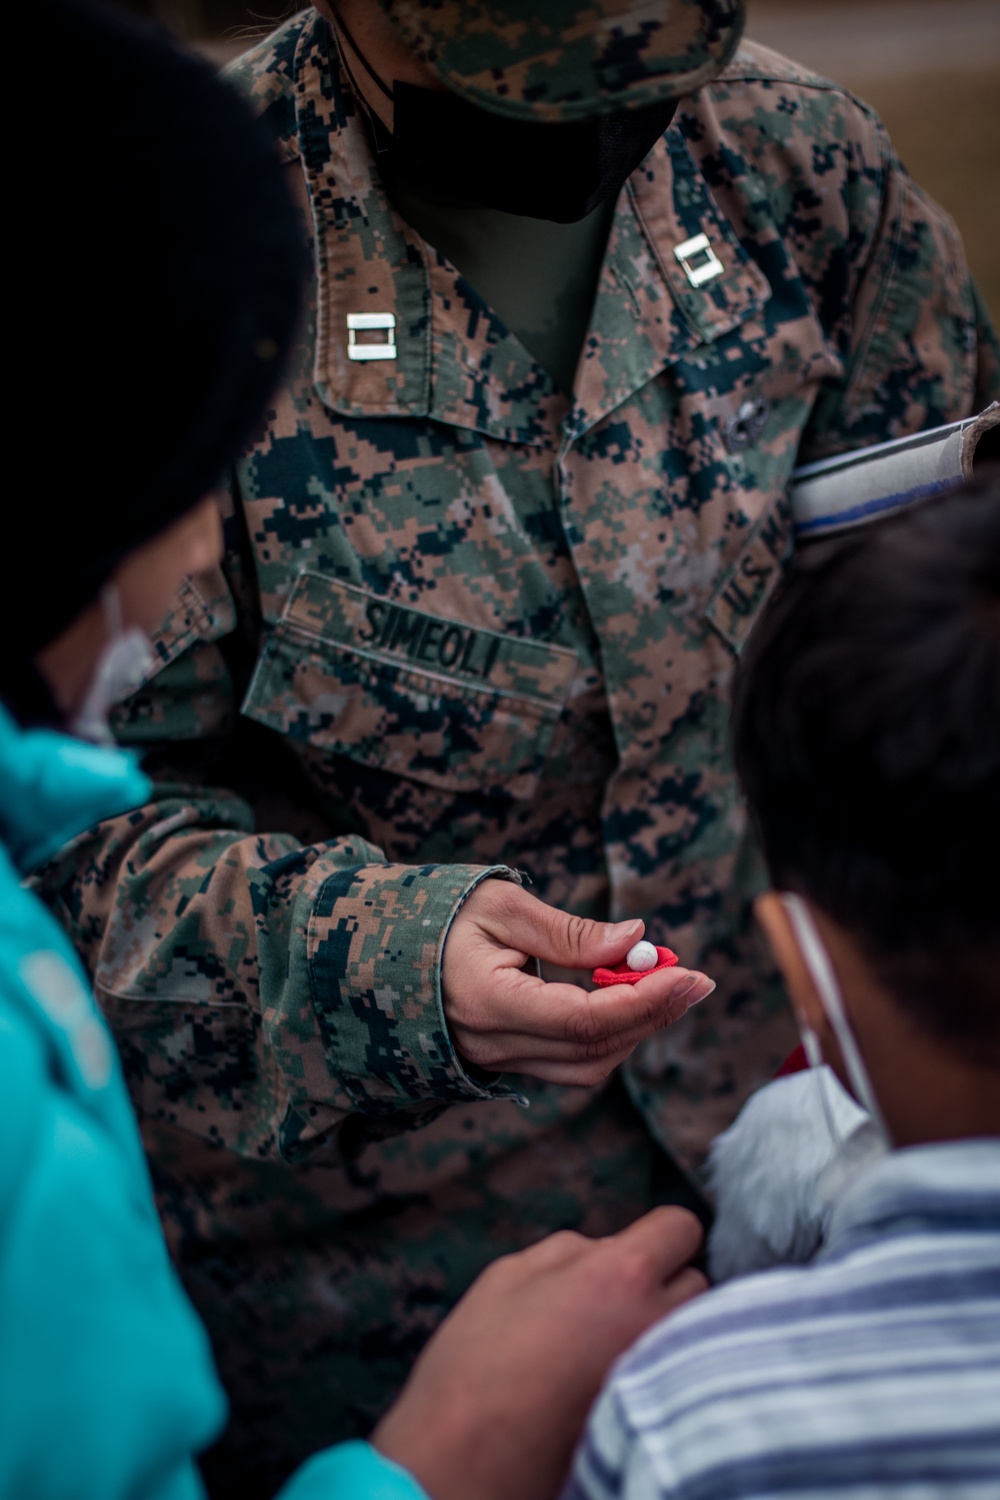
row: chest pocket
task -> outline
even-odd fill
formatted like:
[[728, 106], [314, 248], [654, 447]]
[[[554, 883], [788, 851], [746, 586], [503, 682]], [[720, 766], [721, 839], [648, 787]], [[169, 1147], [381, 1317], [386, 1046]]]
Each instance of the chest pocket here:
[[406, 606], [307, 570], [298, 576], [285, 610], [266, 643], [243, 705], [243, 714], [291, 738], [372, 767], [452, 792], [480, 792], [527, 800], [534, 794], [554, 729], [564, 705], [576, 667], [576, 654], [570, 650], [507, 636]]

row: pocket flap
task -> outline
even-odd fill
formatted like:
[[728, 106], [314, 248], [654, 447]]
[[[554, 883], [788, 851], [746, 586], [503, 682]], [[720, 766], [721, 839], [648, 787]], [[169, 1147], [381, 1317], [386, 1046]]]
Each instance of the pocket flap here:
[[299, 574], [284, 612], [267, 641], [243, 705], [244, 714], [290, 737], [353, 760], [448, 791], [500, 794], [522, 800], [532, 795], [576, 668], [576, 654], [570, 650], [505, 635], [409, 607], [349, 584], [307, 571]]

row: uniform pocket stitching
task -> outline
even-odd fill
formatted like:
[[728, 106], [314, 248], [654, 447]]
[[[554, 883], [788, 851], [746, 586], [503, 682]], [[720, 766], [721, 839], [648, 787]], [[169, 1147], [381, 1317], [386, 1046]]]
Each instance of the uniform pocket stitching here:
[[[320, 659], [326, 654], [360, 658], [372, 662], [375, 666], [388, 668], [404, 682], [416, 684], [420, 680], [446, 688], [451, 696], [463, 696], [474, 702], [487, 698], [500, 698], [532, 709], [540, 715], [559, 715], [566, 696], [548, 699], [526, 694], [519, 694], [505, 688], [490, 684], [478, 685], [467, 680], [404, 663], [390, 655], [345, 643], [283, 618], [274, 629], [273, 636], [289, 638], [300, 636], [311, 645], [311, 654]], [[318, 642], [322, 650], [316, 650], [313, 644]]]

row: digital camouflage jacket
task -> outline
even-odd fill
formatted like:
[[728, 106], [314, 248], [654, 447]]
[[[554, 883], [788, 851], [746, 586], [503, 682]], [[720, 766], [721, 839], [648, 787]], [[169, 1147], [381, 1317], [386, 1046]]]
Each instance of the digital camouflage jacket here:
[[955, 226], [907, 178], [874, 114], [834, 85], [747, 43], [717, 81], [691, 98], [619, 197], [571, 404], [459, 273], [390, 209], [325, 23], [306, 11], [244, 57], [234, 75], [272, 123], [310, 228], [317, 277], [306, 331], [285, 388], [238, 466], [226, 507], [227, 554], [221, 574], [189, 583], [156, 641], [161, 671], [120, 713], [120, 738], [148, 750], [156, 800], [77, 839], [40, 878], [86, 960], [119, 1042], [158, 1180], [168, 1233], [215, 1343], [249, 1451], [271, 1424], [285, 1467], [307, 1446], [365, 1427], [440, 1314], [487, 1259], [564, 1223], [600, 1232], [624, 1223], [657, 1196], [644, 1134], [618, 1085], [605, 1096], [470, 1074], [453, 1051], [440, 1002], [440, 954], [456, 909], [479, 879], [521, 872], [542, 899], [585, 915], [646, 918], [648, 934], [719, 980], [713, 997], [634, 1055], [623, 1082], [649, 1130], [687, 1169], [792, 1046], [792, 1025], [776, 980], [757, 950], [748, 907], [761, 876], [726, 756], [727, 696], [732, 663], [791, 550], [786, 482], [796, 463], [960, 418], [998, 394], [997, 346], [978, 311]]

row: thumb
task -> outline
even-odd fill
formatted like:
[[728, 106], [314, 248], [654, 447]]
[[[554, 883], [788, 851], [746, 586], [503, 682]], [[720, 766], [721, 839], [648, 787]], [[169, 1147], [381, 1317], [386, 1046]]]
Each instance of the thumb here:
[[494, 927], [494, 935], [513, 947], [543, 961], [570, 968], [588, 969], [619, 963], [631, 947], [643, 936], [644, 924], [639, 918], [613, 924], [594, 921], [565, 913], [542, 902], [517, 887], [509, 890], [504, 923]]

